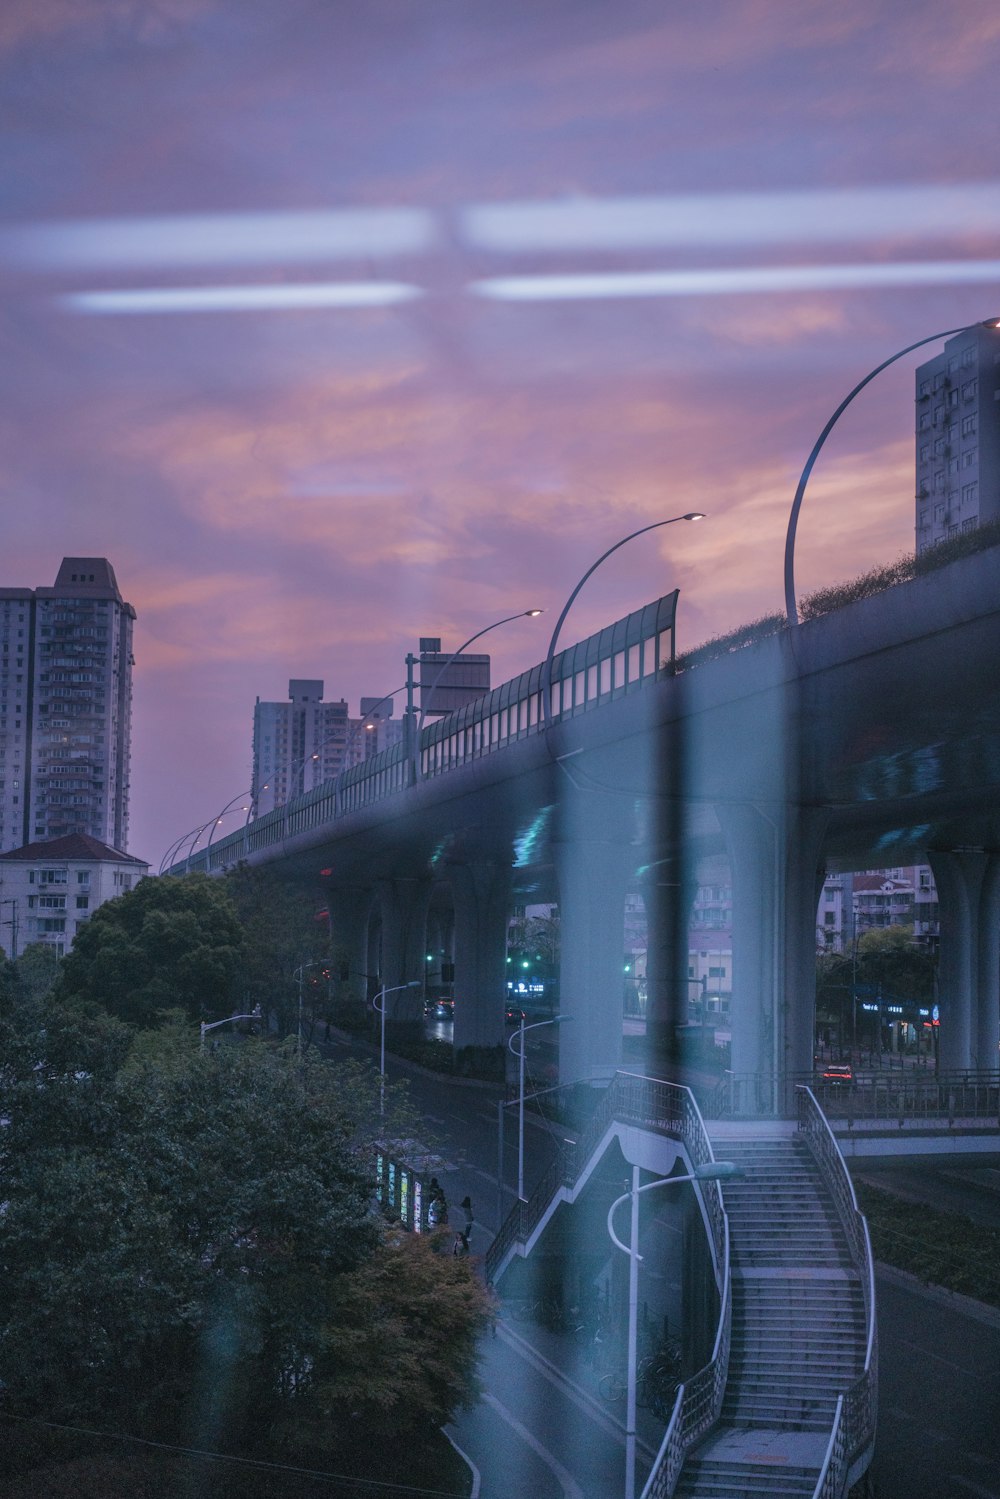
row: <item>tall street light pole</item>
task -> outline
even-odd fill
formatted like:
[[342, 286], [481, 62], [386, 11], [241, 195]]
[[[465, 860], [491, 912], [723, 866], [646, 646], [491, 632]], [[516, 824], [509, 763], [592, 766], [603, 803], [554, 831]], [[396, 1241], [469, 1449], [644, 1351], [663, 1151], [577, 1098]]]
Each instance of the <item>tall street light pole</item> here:
[[[745, 1175], [743, 1168], [730, 1162], [719, 1161], [696, 1166], [691, 1174], [658, 1179], [639, 1186], [639, 1166], [633, 1166], [631, 1188], [612, 1203], [607, 1216], [607, 1231], [614, 1245], [629, 1256], [629, 1297], [627, 1375], [626, 1453], [625, 1499], [635, 1499], [637, 1346], [638, 1268], [642, 1256], [638, 1253], [639, 1194], [657, 1188], [695, 1181], [731, 1179]], [[628, 1245], [622, 1243], [614, 1231], [613, 1221], [617, 1208], [627, 1200], [631, 1203], [630, 1237]]]
[[[419, 754], [420, 738], [426, 715], [425, 702], [431, 702], [434, 693], [450, 667], [468, 648], [472, 644], [486, 634], [503, 625], [519, 618], [536, 618], [545, 611], [536, 607], [504, 617], [481, 629], [462, 644], [442, 665], [425, 693], [423, 681], [419, 683], [421, 690], [421, 705], [414, 740], [414, 764], [419, 768]], [[419, 777], [419, 770], [415, 779]]]
[[581, 590], [590, 577], [605, 560], [626, 543], [652, 530], [681, 521], [695, 521], [705, 518], [705, 512], [689, 512], [655, 522], [634, 531], [623, 537], [596, 559], [579, 580], [568, 597], [552, 632], [541, 678], [541, 720], [543, 727], [551, 723], [551, 682], [553, 662], [559, 635], [563, 624], [572, 606]]
[[297, 1057], [301, 1062], [302, 1048], [303, 1004], [303, 987], [304, 971], [309, 968], [335, 962], [333, 958], [326, 957], [301, 964], [294, 972], [293, 976], [297, 978], [298, 984], [297, 1046]]
[[923, 338], [899, 350], [868, 373], [848, 394], [840, 403], [827, 421], [810, 452], [796, 488], [787, 527], [784, 566], [785, 607], [789, 625], [798, 625], [799, 621], [797, 609], [794, 576], [794, 549], [798, 518], [807, 484], [817, 458], [827, 438], [840, 417], [858, 394], [881, 372], [906, 355], [930, 343], [981, 327], [1000, 328], [1000, 319], [992, 318], [976, 323], [938, 332]]
[[[518, 1146], [518, 1199], [524, 1201], [524, 1116], [525, 1094], [525, 1036], [527, 1031], [545, 1026], [571, 1022], [574, 1017], [560, 1014], [525, 1027], [523, 1012], [516, 1036], [509, 1037], [508, 1048], [512, 1054], [518, 1056], [519, 1072], [519, 1123]], [[516, 1053], [513, 1044], [516, 1039], [520, 1042]]]
[[372, 1007], [380, 1014], [381, 1020], [380, 1053], [380, 1117], [384, 1117], [385, 1087], [385, 1053], [386, 1031], [386, 1010], [385, 999], [388, 995], [404, 990], [421, 987], [420, 981], [414, 980], [401, 985], [390, 987], [383, 987], [376, 995], [372, 1002]]
[[257, 1005], [252, 1013], [231, 1015], [215, 1022], [209, 1023], [202, 1021], [200, 1025], [200, 1050], [204, 1049], [205, 1035], [210, 1031], [220, 1026], [243, 1020], [253, 1020], [262, 1018], [261, 1005]]

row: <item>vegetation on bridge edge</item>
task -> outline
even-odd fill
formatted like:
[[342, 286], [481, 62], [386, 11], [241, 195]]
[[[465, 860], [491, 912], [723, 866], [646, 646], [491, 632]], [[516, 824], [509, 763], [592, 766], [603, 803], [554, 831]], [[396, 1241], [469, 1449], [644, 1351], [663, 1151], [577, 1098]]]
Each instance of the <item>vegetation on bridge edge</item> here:
[[[904, 554], [891, 563], [879, 565], [852, 580], [818, 590], [802, 598], [798, 604], [802, 623], [817, 619], [855, 602], [880, 594], [897, 585], [937, 570], [958, 560], [1000, 544], [1000, 521], [995, 521], [968, 532], [940, 542], [918, 554]], [[784, 611], [767, 614], [716, 637], [677, 657], [675, 667], [678, 672], [702, 665], [717, 658], [734, 653], [786, 629], [787, 619]]]
[[1000, 1231], [977, 1223], [966, 1216], [903, 1199], [893, 1193], [859, 1180], [855, 1185], [859, 1205], [867, 1218], [875, 1258], [918, 1277], [923, 1282], [971, 1297], [995, 1307], [1000, 1307]]

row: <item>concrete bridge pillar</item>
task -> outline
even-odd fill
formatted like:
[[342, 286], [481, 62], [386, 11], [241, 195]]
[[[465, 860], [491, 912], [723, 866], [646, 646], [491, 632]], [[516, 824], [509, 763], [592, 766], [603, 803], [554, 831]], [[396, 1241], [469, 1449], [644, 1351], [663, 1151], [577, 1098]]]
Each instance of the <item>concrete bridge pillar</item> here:
[[368, 964], [368, 931], [372, 897], [371, 891], [354, 889], [346, 890], [326, 889], [325, 894], [327, 899], [330, 923], [330, 955], [337, 957], [343, 956], [350, 970], [344, 987], [352, 999], [363, 1003], [368, 992], [367, 974], [373, 971]]
[[624, 983], [624, 900], [634, 865], [634, 851], [629, 845], [581, 837], [553, 843], [558, 884], [561, 933], [560, 980], [560, 1013], [572, 1017], [571, 1023], [560, 1026], [560, 1081], [607, 1080], [621, 1063]]
[[816, 909], [824, 878], [821, 855], [828, 814], [824, 809], [744, 805], [717, 806], [716, 810], [729, 850], [733, 888], [733, 991], [731, 1007], [731, 1070], [738, 1076], [752, 1075], [759, 1079], [755, 1103], [761, 1112], [785, 1112], [792, 1104], [791, 1094], [774, 1081], [792, 1074], [812, 1073], [815, 1011]]
[[1000, 858], [996, 854], [932, 851], [928, 856], [936, 883], [940, 905], [939, 995], [941, 1018], [939, 1061], [942, 1069], [997, 1069], [1000, 1040]]
[[647, 1059], [653, 1065], [658, 1057], [676, 1057], [679, 1026], [687, 1022], [692, 991], [688, 976], [688, 931], [697, 882], [691, 877], [682, 877], [679, 870], [665, 863], [653, 869], [640, 885], [647, 918], [647, 991], [646, 1014]]
[[503, 1043], [506, 987], [506, 941], [511, 895], [511, 868], [486, 859], [466, 864], [449, 866], [448, 877], [453, 893], [455, 917], [454, 935], [455, 993], [456, 998], [453, 1037], [456, 1050], [469, 1045], [492, 1046]]
[[398, 1020], [417, 1020], [422, 1016], [424, 978], [426, 965], [426, 929], [432, 886], [429, 879], [396, 878], [379, 880], [376, 887], [382, 923], [380, 987], [393, 988], [418, 979], [422, 988], [404, 991], [390, 997], [388, 1015]]

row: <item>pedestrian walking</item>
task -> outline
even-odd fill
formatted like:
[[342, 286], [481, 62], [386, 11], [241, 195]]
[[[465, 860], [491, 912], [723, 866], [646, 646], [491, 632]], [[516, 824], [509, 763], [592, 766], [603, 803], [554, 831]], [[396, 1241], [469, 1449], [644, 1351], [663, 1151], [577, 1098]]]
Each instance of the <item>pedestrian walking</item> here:
[[460, 1231], [456, 1233], [453, 1248], [453, 1255], [457, 1258], [462, 1258], [469, 1255], [470, 1249], [467, 1231]]
[[466, 1238], [468, 1237], [474, 1218], [472, 1205], [470, 1197], [467, 1194], [460, 1205], [464, 1215], [465, 1229]]

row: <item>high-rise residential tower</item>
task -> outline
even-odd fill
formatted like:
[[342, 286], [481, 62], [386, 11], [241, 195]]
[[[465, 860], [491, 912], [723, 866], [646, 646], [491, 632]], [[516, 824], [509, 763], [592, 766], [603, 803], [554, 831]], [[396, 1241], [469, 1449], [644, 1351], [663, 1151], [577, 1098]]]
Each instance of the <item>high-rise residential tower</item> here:
[[111, 564], [104, 558], [64, 557], [53, 588], [0, 588], [0, 852], [80, 832], [120, 852], [127, 852], [130, 762], [133, 607], [122, 599]]
[[1000, 330], [978, 324], [947, 341], [941, 353], [918, 367], [916, 374], [916, 551], [1000, 518]]
[[323, 703], [324, 681], [316, 679], [294, 679], [289, 682], [289, 702], [263, 702], [258, 698], [254, 708], [253, 744], [252, 803], [257, 816], [282, 805], [295, 796], [335, 777], [346, 765], [349, 729], [348, 706], [346, 700]]

